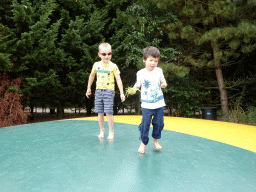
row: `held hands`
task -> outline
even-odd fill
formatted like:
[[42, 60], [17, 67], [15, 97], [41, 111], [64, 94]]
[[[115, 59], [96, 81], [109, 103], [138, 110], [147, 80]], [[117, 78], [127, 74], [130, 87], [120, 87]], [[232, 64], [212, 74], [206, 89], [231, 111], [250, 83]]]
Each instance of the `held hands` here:
[[125, 95], [124, 94], [120, 94], [121, 101], [124, 102], [125, 100]]
[[141, 91], [137, 88], [135, 87], [130, 87], [126, 88], [126, 94], [127, 98], [129, 95], [134, 95], [137, 91]]

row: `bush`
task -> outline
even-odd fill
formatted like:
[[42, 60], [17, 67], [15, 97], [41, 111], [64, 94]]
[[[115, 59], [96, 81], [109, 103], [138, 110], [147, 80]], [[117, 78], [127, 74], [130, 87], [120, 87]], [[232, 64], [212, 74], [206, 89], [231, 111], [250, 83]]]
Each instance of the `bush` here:
[[255, 125], [256, 127], [256, 107], [252, 106], [248, 107], [245, 112], [240, 106], [236, 106], [236, 107], [230, 110], [229, 111], [227, 114], [223, 115], [222, 120], [227, 122], [238, 123], [250, 125]]
[[256, 125], [256, 107], [252, 106], [251, 106], [247, 108], [246, 115], [248, 119], [249, 123], [253, 124], [251, 125]]
[[23, 111], [23, 107], [21, 103], [21, 100], [22, 94], [18, 94], [17, 92], [19, 92], [21, 83], [21, 78], [19, 78], [12, 80], [6, 75], [0, 73], [0, 123], [0, 127], [3, 127], [17, 125], [26, 123], [28, 114]]

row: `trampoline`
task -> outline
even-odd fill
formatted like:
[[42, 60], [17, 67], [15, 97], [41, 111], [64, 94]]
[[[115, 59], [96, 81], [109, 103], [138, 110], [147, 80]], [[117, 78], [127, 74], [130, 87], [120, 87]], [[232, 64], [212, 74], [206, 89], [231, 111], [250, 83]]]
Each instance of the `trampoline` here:
[[[98, 139], [99, 129], [97, 117], [92, 117], [37, 123], [1, 128], [0, 133], [0, 192], [88, 192], [92, 191], [109, 192], [119, 191], [124, 192], [174, 191], [181, 192], [209, 192], [214, 191], [229, 192], [256, 191], [256, 126], [251, 126], [207, 120], [169, 117], [164, 118], [165, 126], [159, 142], [164, 149], [158, 151], [153, 147], [151, 134], [149, 143], [146, 147], [145, 155], [137, 152], [140, 144], [138, 126], [141, 120], [142, 116], [114, 116], [115, 124], [114, 123], [115, 140]], [[107, 122], [105, 119], [105, 128], [108, 132]]]

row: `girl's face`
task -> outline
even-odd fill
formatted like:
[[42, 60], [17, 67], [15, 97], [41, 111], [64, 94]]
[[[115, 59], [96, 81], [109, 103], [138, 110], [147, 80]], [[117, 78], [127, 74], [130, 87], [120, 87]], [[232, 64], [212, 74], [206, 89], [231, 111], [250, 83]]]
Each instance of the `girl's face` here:
[[145, 63], [145, 69], [148, 71], [153, 71], [158, 64], [159, 58], [155, 58], [151, 56], [147, 56], [149, 57], [145, 60], [143, 58], [143, 60]]
[[100, 53], [99, 51], [98, 55], [101, 59], [103, 63], [107, 64], [111, 59], [112, 57], [112, 51], [110, 47], [104, 47], [100, 48]]

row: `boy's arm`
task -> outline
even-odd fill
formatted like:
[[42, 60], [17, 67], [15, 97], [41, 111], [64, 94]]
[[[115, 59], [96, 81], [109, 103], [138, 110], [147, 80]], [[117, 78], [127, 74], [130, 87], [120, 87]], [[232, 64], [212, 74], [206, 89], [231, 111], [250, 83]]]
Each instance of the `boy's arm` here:
[[161, 87], [164, 88], [166, 88], [168, 84], [167, 83], [165, 79], [166, 78], [164, 78], [161, 83]]
[[120, 75], [119, 74], [115, 76], [116, 80], [120, 93], [121, 101], [124, 102], [125, 100], [125, 95], [124, 94], [122, 81]]
[[95, 77], [95, 73], [91, 72], [90, 76], [89, 77], [87, 88], [86, 96], [88, 99], [91, 94], [91, 86], [93, 82]]
[[142, 88], [141, 87], [140, 82], [139, 84], [140, 81], [140, 79], [137, 72], [136, 77], [136, 82], [133, 87], [133, 88], [138, 89]]
[[160, 74], [161, 72], [160, 77], [160, 84], [161, 88], [166, 88], [168, 85], [165, 78], [164, 77], [163, 71], [160, 67], [161, 71]]

